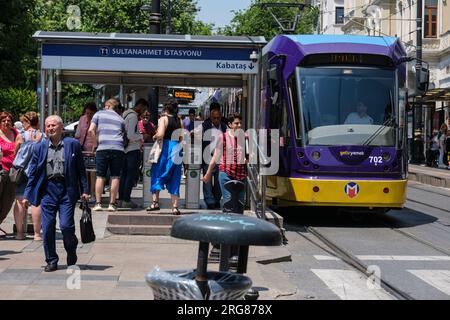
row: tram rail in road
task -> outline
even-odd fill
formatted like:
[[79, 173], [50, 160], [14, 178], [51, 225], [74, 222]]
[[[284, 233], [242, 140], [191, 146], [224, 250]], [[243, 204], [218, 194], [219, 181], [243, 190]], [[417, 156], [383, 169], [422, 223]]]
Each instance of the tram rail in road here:
[[[332, 250], [334, 256], [340, 259], [346, 263], [353, 268], [357, 270], [368, 277], [372, 277], [375, 281], [379, 281], [382, 288], [396, 298], [400, 300], [416, 300], [409, 295], [385, 280], [381, 278], [376, 276], [376, 274], [369, 272], [367, 267], [356, 257], [346, 250], [331, 240], [322, 233], [317, 228], [308, 226], [306, 230], [313, 235]], [[311, 242], [309, 238], [304, 235], [300, 232], [297, 233], [302, 236], [302, 237]], [[312, 243], [317, 246], [313, 241]]]

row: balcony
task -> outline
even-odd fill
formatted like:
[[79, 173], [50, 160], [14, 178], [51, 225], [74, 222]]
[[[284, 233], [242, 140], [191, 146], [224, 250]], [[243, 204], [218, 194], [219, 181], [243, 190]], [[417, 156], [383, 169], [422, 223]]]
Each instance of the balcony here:
[[442, 55], [450, 50], [450, 31], [444, 32], [446, 33], [441, 34], [439, 38], [423, 38], [422, 48], [423, 50], [423, 54], [429, 56], [433, 56], [437, 55], [438, 56]]

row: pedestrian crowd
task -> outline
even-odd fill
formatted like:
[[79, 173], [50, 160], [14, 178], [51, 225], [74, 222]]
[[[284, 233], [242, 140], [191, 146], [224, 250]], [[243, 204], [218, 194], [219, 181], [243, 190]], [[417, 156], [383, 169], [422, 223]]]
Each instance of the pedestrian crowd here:
[[426, 164], [431, 167], [436, 167], [444, 169], [450, 169], [450, 131], [447, 124], [443, 123], [440, 127], [440, 129], [434, 131], [430, 140], [430, 145], [426, 152]]
[[[125, 109], [117, 99], [111, 98], [105, 102], [103, 110], [98, 111], [95, 103], [87, 103], [80, 118], [73, 138], [65, 136], [63, 122], [59, 116], [51, 115], [44, 120], [44, 133], [39, 130], [39, 118], [36, 112], [27, 112], [14, 123], [12, 113], [0, 112], [0, 237], [5, 238], [7, 234], [1, 225], [13, 207], [16, 240], [25, 240], [27, 232], [27, 211], [30, 206], [35, 241], [43, 241], [47, 272], [57, 270], [59, 258], [55, 247], [56, 216], [59, 212], [60, 229], [67, 254], [67, 265], [75, 265], [77, 260], [76, 251], [78, 240], [75, 234], [74, 212], [77, 201], [87, 201], [91, 198], [84, 157], [95, 154], [95, 201], [92, 211], [107, 210], [113, 212], [120, 208], [134, 209], [139, 206], [131, 200], [131, 193], [139, 178], [140, 169], [143, 163], [144, 143], [153, 143], [159, 151], [151, 170], [151, 183], [152, 203], [146, 210], [150, 212], [160, 210], [160, 192], [166, 188], [170, 195], [173, 215], [180, 215], [179, 201], [181, 180], [189, 164], [183, 163], [183, 144], [194, 141], [194, 135], [200, 133], [203, 154], [211, 156], [203, 160], [203, 194], [207, 209], [219, 209], [222, 201], [229, 201], [230, 194], [223, 186], [229, 180], [239, 180], [245, 183], [246, 173], [245, 144], [237, 144], [236, 130], [241, 128], [241, 116], [235, 113], [227, 119], [223, 118], [220, 105], [214, 101], [210, 106], [210, 115], [205, 121], [192, 107], [187, 118], [179, 116], [178, 104], [174, 99], [165, 103], [156, 125], [150, 121], [149, 103], [144, 99], [137, 100], [133, 108]], [[107, 183], [110, 193], [107, 208], [102, 207], [102, 197]]]

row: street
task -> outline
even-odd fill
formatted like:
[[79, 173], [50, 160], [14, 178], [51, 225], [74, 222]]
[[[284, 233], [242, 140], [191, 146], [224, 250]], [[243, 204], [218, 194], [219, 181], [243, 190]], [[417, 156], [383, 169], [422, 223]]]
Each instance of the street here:
[[285, 273], [296, 287], [295, 299], [450, 299], [450, 192], [446, 189], [410, 182], [408, 189], [408, 199], [403, 210], [390, 211], [385, 215], [355, 218], [349, 214], [333, 212], [315, 207], [298, 210], [285, 210], [286, 236], [288, 240], [288, 249], [292, 254], [292, 262], [279, 263], [277, 267]]

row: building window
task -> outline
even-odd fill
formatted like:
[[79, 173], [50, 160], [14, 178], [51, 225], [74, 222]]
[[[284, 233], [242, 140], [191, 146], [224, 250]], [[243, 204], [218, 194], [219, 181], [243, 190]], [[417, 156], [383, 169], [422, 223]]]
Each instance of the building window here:
[[344, 22], [344, 7], [336, 7], [335, 10], [335, 24], [343, 24]]
[[425, 0], [424, 15], [424, 37], [427, 38], [436, 38], [437, 36], [437, 26], [438, 4], [438, 0]]

